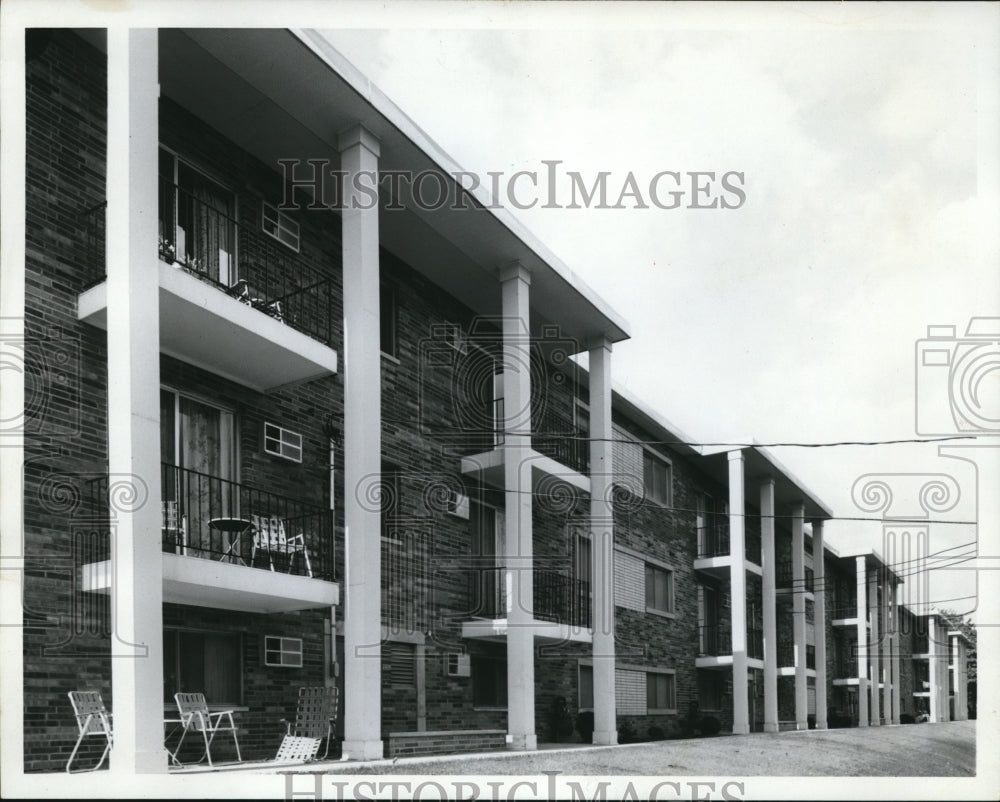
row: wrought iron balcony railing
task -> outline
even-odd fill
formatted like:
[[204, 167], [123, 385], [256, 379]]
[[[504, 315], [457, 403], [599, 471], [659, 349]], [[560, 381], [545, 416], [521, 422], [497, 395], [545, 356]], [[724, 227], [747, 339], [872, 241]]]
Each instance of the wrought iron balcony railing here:
[[851, 679], [858, 676], [858, 666], [856, 657], [852, 656], [840, 656], [835, 663], [835, 679]]
[[532, 440], [533, 447], [539, 452], [582, 474], [586, 474], [589, 469], [589, 451], [590, 441], [585, 430], [576, 424], [569, 415], [561, 414], [557, 411], [546, 407], [540, 411], [534, 410], [532, 416], [533, 435]]
[[807, 644], [805, 649], [806, 653], [806, 667], [809, 669], [816, 669], [815, 650], [815, 646], [813, 645]]
[[[332, 281], [323, 273], [308, 264], [296, 253], [270, 237], [237, 221], [218, 209], [183, 189], [161, 178], [159, 183], [160, 229], [158, 251], [161, 260], [180, 268], [246, 304], [327, 345], [332, 343], [334, 314]], [[82, 216], [86, 286], [97, 284], [106, 277], [106, 246], [105, 223], [106, 202], [86, 211]]]
[[731, 653], [731, 646], [726, 633], [722, 631], [721, 626], [717, 624], [699, 626], [699, 656], [713, 656], [726, 655]]
[[747, 631], [747, 653], [748, 657], [761, 660], [764, 659], [763, 630], [758, 628], [752, 628]]
[[721, 517], [710, 516], [706, 524], [699, 530], [697, 539], [698, 547], [698, 558], [704, 558], [722, 556], [728, 556], [730, 552], [730, 535], [728, 521], [723, 521]]
[[[548, 621], [585, 628], [591, 625], [591, 606], [590, 583], [551, 570], [534, 570], [533, 575], [533, 612], [535, 620]], [[469, 569], [469, 609], [473, 616], [493, 619], [507, 618], [507, 569], [497, 566]], [[517, 581], [515, 573], [511, 581]]]
[[[161, 467], [161, 530], [163, 551], [189, 557], [222, 561], [334, 581], [334, 543], [330, 510], [219, 477], [163, 463]], [[90, 482], [90, 500], [93, 507], [109, 517], [109, 487], [107, 476]], [[255, 530], [258, 525], [269, 530], [265, 533]], [[100, 559], [107, 559], [109, 554], [106, 548], [103, 555]], [[279, 545], [279, 524], [283, 543]]]

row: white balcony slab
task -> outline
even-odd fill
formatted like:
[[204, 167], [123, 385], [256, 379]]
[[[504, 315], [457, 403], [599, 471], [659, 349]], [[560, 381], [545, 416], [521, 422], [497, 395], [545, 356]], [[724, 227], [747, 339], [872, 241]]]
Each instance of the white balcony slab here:
[[[150, 273], [158, 275], [161, 352], [258, 391], [266, 391], [337, 373], [337, 351], [263, 312], [242, 302], [180, 268], [155, 259], [155, 265], [149, 265]], [[78, 299], [78, 318], [82, 321], [106, 330], [108, 301], [106, 281], [81, 293]]]
[[[316, 579], [211, 560], [163, 553], [163, 602], [204, 607], [262, 613], [279, 613], [339, 605], [339, 584]], [[111, 561], [84, 564], [82, 579], [84, 591], [109, 594], [113, 582]]]
[[[531, 622], [530, 626], [536, 639], [553, 642], [573, 642], [588, 643], [592, 642], [592, 629], [562, 623], [542, 621], [536, 619]], [[473, 619], [462, 623], [462, 638], [502, 642], [506, 640], [509, 627], [507, 619]]]
[[[528, 449], [526, 459], [532, 466], [532, 479], [533, 491], [537, 491], [546, 476], [554, 477], [580, 491], [589, 495], [591, 484], [588, 477], [533, 449]], [[501, 447], [461, 458], [461, 473], [478, 476], [485, 484], [501, 489], [504, 487], [504, 468], [507, 452]]]
[[730, 668], [733, 664], [733, 656], [731, 655], [705, 656], [697, 656], [695, 662], [696, 668], [715, 669]]

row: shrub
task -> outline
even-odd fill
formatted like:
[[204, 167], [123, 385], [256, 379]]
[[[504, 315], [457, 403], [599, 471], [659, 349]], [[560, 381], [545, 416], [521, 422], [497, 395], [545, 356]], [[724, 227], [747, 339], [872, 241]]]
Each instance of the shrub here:
[[715, 735], [719, 733], [721, 728], [721, 724], [719, 720], [712, 716], [706, 716], [701, 719], [699, 726], [702, 735], [709, 736]]
[[900, 716], [900, 724], [911, 724], [915, 723], [915, 717], [911, 714], [906, 713], [902, 713]]
[[580, 712], [577, 717], [576, 728], [581, 737], [582, 743], [591, 743], [594, 729], [594, 716], [593, 712]]
[[663, 740], [667, 737], [664, 729], [656, 725], [650, 725], [648, 733], [649, 739], [654, 741], [659, 740]]
[[618, 741], [623, 744], [636, 742], [638, 738], [634, 725], [630, 720], [626, 719], [618, 725]]

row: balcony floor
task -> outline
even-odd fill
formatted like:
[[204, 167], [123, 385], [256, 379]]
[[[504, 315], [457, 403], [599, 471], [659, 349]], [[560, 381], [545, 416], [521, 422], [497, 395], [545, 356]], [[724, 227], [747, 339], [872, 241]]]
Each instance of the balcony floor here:
[[[149, 266], [150, 276], [157, 269], [159, 280], [160, 347], [162, 352], [258, 391], [265, 391], [337, 373], [337, 353], [331, 348], [260, 311], [245, 304], [176, 266], [166, 264], [153, 255]], [[82, 321], [106, 330], [108, 302], [107, 281], [82, 292], [78, 301], [78, 318]]]
[[[592, 630], [563, 623], [552, 622], [534, 619], [530, 625], [536, 639], [553, 642], [569, 642], [592, 643]], [[500, 642], [505, 642], [509, 626], [507, 619], [474, 619], [462, 623], [462, 638]]]
[[[525, 458], [532, 465], [532, 480], [533, 490], [537, 490], [544, 475], [552, 476], [584, 493], [589, 493], [591, 485], [588, 477], [533, 449], [528, 449]], [[484, 483], [503, 490], [506, 456], [507, 452], [502, 446], [489, 451], [461, 458], [461, 473], [469, 475], [478, 475]]]
[[[279, 613], [339, 605], [339, 585], [332, 582], [211, 560], [163, 553], [163, 602], [196, 606], [262, 613]], [[83, 565], [83, 590], [105, 594], [110, 592], [112, 571], [110, 560]]]

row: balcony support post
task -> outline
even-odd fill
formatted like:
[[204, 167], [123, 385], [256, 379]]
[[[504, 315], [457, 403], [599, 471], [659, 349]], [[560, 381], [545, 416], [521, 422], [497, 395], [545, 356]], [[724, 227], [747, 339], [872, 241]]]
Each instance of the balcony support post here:
[[381, 495], [381, 382], [378, 206], [357, 189], [358, 184], [376, 188], [380, 144], [377, 138], [360, 124], [339, 134], [341, 169], [345, 172], [342, 220], [344, 339], [344, 405], [345, 605], [344, 626], [345, 648], [345, 738], [342, 751], [346, 759], [375, 759], [383, 757], [381, 730], [381, 510], [378, 504], [364, 501]]
[[866, 620], [866, 616], [868, 608], [867, 597], [867, 579], [866, 558], [863, 554], [856, 557], [856, 600], [857, 622], [856, 649], [856, 668], [858, 679], [858, 704], [859, 716], [858, 727], [869, 727], [868, 678], [868, 634]]
[[893, 687], [892, 688], [892, 723], [897, 725], [901, 723], [901, 696], [900, 683], [901, 679], [900, 650], [900, 582], [895, 582], [892, 587], [892, 594], [893, 598], [891, 611], [892, 621], [892, 643], [891, 666]]
[[877, 567], [868, 574], [868, 611], [870, 619], [869, 640], [869, 674], [871, 686], [870, 702], [871, 726], [881, 726], [880, 693], [879, 687], [881, 659], [881, 639], [879, 623], [879, 599], [878, 595], [879, 571]]
[[779, 728], [778, 710], [776, 596], [775, 529], [775, 481], [773, 477], [767, 477], [760, 483], [760, 499], [762, 542], [762, 575], [764, 662], [764, 732], [778, 732]]
[[745, 457], [742, 450], [728, 452], [729, 490], [731, 626], [733, 683], [733, 734], [749, 734], [749, 703], [747, 649], [747, 617], [746, 602], [747, 588], [745, 562]]
[[893, 628], [890, 616], [890, 596], [893, 580], [886, 565], [881, 572], [883, 580], [879, 604], [881, 611], [882, 630], [879, 651], [881, 672], [884, 676], [881, 702], [882, 718], [885, 724], [891, 724], [893, 715], [892, 696], [892, 636]]
[[509, 591], [507, 616], [508, 746], [516, 750], [536, 750], [534, 656], [532, 487], [531, 444], [530, 306], [529, 302], [530, 272], [517, 262], [504, 266], [499, 272], [502, 298], [504, 435], [505, 549], [506, 580]]
[[806, 608], [806, 590], [804, 556], [804, 507], [801, 503], [792, 508], [792, 552], [791, 556], [792, 572], [793, 639], [795, 655], [795, 672], [794, 681], [796, 730], [808, 730], [808, 697], [806, 649], [807, 643]]
[[111, 244], [107, 254], [108, 431], [110, 492], [112, 585], [111, 624], [114, 635], [110, 665], [115, 734], [110, 770], [124, 774], [166, 773], [167, 757], [162, 738], [163, 694], [162, 589], [159, 376], [159, 288], [157, 280], [158, 74], [158, 37], [156, 29], [113, 29], [108, 30], [107, 238]]
[[592, 574], [591, 581], [593, 604], [592, 625], [594, 720], [593, 743], [607, 745], [617, 744], [615, 684], [615, 607], [613, 582], [614, 574], [614, 529], [612, 495], [612, 455], [611, 376], [610, 369], [611, 343], [605, 339], [589, 348], [590, 445]]
[[815, 724], [816, 729], [828, 729], [827, 651], [826, 628], [827, 613], [825, 604], [827, 599], [825, 574], [824, 543], [824, 525], [822, 520], [812, 521], [813, 536], [814, 604], [816, 713]]

